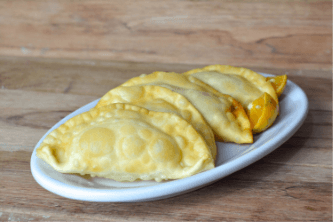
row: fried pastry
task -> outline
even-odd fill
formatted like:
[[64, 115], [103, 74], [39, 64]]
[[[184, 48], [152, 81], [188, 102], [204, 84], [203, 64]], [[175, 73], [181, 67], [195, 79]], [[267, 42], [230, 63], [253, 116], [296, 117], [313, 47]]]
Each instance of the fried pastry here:
[[200, 112], [215, 134], [215, 138], [219, 141], [241, 143], [253, 143], [253, 138], [250, 123], [248, 118], [242, 106], [234, 99], [231, 96], [223, 94], [201, 81], [195, 78], [175, 73], [159, 72], [155, 72], [146, 76], [145, 74], [129, 80], [120, 86], [149, 85], [158, 85], [167, 88], [184, 96], [187, 100], [191, 102], [196, 109]]
[[[276, 92], [270, 83], [266, 81], [266, 78], [255, 72], [248, 69], [222, 65], [212, 65], [200, 69], [196, 69], [183, 73], [186, 76], [192, 76], [205, 83], [224, 94], [228, 94], [240, 102], [248, 114], [251, 112], [250, 119], [252, 131], [258, 133], [266, 129], [272, 125], [278, 114], [279, 107], [278, 102], [278, 98]], [[253, 106], [259, 103], [266, 104], [271, 104], [269, 109], [259, 105]], [[256, 122], [261, 118], [265, 118], [265, 121]], [[253, 115], [254, 112], [257, 115]], [[269, 102], [262, 102], [267, 101]]]
[[152, 180], [160, 181], [162, 180], [183, 178], [213, 168], [214, 162], [209, 148], [200, 134], [185, 120], [177, 115], [170, 113], [150, 111], [134, 105], [117, 103], [92, 109], [76, 116], [67, 121], [48, 135], [37, 149], [37, 156], [45, 161], [58, 171], [64, 173], [73, 173], [86, 174], [113, 179], [119, 181]]
[[213, 158], [217, 157], [216, 156], [216, 146], [212, 129], [209, 127], [198, 110], [182, 95], [174, 92], [169, 89], [159, 86], [147, 85], [142, 86], [118, 87], [111, 90], [102, 97], [96, 106], [97, 108], [102, 106], [106, 106], [115, 103], [125, 103], [134, 105], [142, 107], [153, 111], [174, 113], [180, 116], [191, 124], [205, 140], [211, 151]]

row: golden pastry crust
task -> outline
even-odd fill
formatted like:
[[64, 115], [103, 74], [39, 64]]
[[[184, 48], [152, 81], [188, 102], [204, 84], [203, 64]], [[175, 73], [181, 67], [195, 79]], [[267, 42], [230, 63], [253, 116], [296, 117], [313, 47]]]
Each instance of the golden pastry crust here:
[[102, 97], [96, 106], [97, 108], [102, 106], [106, 106], [115, 103], [125, 103], [134, 105], [142, 107], [153, 111], [174, 113], [180, 116], [194, 126], [194, 127], [201, 135], [206, 141], [212, 153], [213, 158], [215, 159], [217, 150], [212, 129], [208, 126], [206, 122], [200, 113], [185, 97], [166, 88], [159, 86], [147, 85], [142, 86], [117, 87], [111, 90]]
[[58, 171], [64, 173], [77, 173], [108, 178], [120, 181], [149, 180], [153, 179], [157, 181], [183, 178], [213, 168], [214, 162], [209, 148], [202, 137], [188, 122], [177, 115], [171, 113], [155, 112], [133, 105], [119, 103], [92, 109], [72, 118], [50, 133], [37, 149], [37, 156], [45, 161]]
[[[244, 99], [244, 95], [240, 95], [238, 94], [251, 93], [261, 93], [255, 97], [257, 98], [265, 92], [272, 96], [278, 104], [278, 98], [276, 93], [274, 89], [271, 85], [267, 83], [266, 78], [259, 74], [249, 69], [239, 67], [235, 67], [227, 65], [211, 65], [205, 67], [191, 70], [182, 74], [185, 75], [191, 75], [206, 83], [211, 86], [215, 89], [222, 93], [230, 95], [237, 100], [242, 103], [243, 106], [249, 105], [249, 102], [246, 103]], [[228, 82], [227, 78], [221, 79], [221, 74], [229, 75], [228, 78], [234, 78], [230, 81], [237, 81], [237, 83]], [[235, 87], [235, 90], [231, 89]], [[224, 91], [225, 88], [228, 91]]]
[[177, 73], [173, 72], [165, 72], [157, 71], [150, 74], [141, 74], [140, 76], [132, 78], [127, 81], [120, 86], [124, 86], [145, 85], [151, 83], [157, 83], [174, 84], [181, 88], [188, 88], [192, 89], [196, 87], [195, 89], [201, 90], [201, 87], [197, 87], [190, 82], [187, 77]]
[[196, 109], [200, 112], [213, 131], [217, 140], [226, 142], [245, 143], [252, 143], [253, 139], [250, 122], [242, 106], [241, 106], [231, 96], [223, 94], [219, 92], [205, 83], [195, 78], [175, 73], [159, 72], [155, 72], [148, 75], [144, 74], [138, 77], [129, 80], [121, 86], [148, 85], [158, 85], [169, 89], [184, 96], [187, 100], [191, 102]]
[[264, 115], [262, 116], [269, 119], [260, 122], [265, 125], [259, 125], [250, 118], [251, 126], [253, 126], [253, 132], [258, 133], [268, 128], [274, 122], [279, 109], [278, 98], [276, 92], [270, 83], [266, 81], [266, 78], [255, 72], [249, 69], [223, 65], [211, 65], [203, 68], [191, 70], [182, 74], [186, 76], [191, 76], [207, 84], [217, 90], [221, 93], [230, 95], [231, 96], [241, 103], [248, 114], [255, 102], [264, 98], [264, 94], [267, 93], [271, 98], [275, 100], [274, 106], [269, 109], [262, 109], [259, 113]]

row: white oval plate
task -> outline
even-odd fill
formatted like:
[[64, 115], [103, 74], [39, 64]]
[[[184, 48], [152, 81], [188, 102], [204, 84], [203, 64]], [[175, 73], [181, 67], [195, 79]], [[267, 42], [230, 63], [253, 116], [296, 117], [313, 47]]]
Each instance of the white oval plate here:
[[[98, 99], [80, 108], [67, 116], [52, 127], [40, 140], [35, 147], [31, 159], [31, 172], [36, 181], [43, 187], [49, 191], [64, 197], [77, 200], [101, 202], [132, 202], [156, 200], [174, 196], [194, 190], [212, 183], [233, 173], [251, 164], [260, 159], [274, 150], [291, 137], [299, 128], [305, 120], [308, 110], [308, 101], [306, 96], [302, 89], [292, 82], [288, 80], [284, 93], [280, 96], [280, 114], [272, 126], [264, 132], [254, 136], [254, 143], [250, 145], [241, 145], [229, 143], [217, 143], [218, 151], [216, 162], [216, 168], [195, 175], [187, 178], [163, 182], [159, 183], [151, 181], [133, 182], [117, 182], [112, 180], [101, 178], [84, 177], [73, 174], [63, 174], [54, 170], [45, 162], [36, 156], [36, 149], [42, 141], [49, 133], [69, 119], [79, 114], [87, 111], [98, 103]], [[265, 76], [273, 76], [271, 75], [261, 73]]]

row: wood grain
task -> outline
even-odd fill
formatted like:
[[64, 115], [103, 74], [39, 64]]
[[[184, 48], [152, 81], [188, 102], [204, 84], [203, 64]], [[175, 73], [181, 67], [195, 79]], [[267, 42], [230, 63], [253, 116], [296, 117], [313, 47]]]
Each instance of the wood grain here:
[[48, 129], [65, 116], [80, 107], [98, 98], [115, 86], [134, 76], [158, 70], [182, 72], [199, 66], [198, 65], [126, 62], [87, 60], [77, 60], [4, 57], [0, 57], [0, 141], [0, 220], [33, 220], [40, 221], [63, 220], [98, 220], [117, 221], [121, 220], [178, 221], [265, 220], [303, 220], [332, 221], [332, 79], [328, 71], [316, 70], [309, 71], [289, 69], [266, 68], [256, 67], [257, 71], [279, 74], [289, 73], [288, 78], [300, 86], [307, 94], [310, 104], [309, 112], [305, 122], [296, 134], [273, 152], [255, 163], [231, 175], [208, 186], [184, 195], [158, 201], [137, 203], [95, 203], [71, 200], [56, 195], [44, 189], [35, 182], [30, 171], [30, 159], [34, 146]]
[[[289, 220], [331, 220], [331, 182], [311, 182], [299, 181], [290, 174], [284, 173], [289, 180], [285, 182], [278, 177], [272, 181], [273, 174], [279, 166], [272, 169], [272, 165], [262, 165], [261, 161], [209, 186], [190, 193], [176, 197], [158, 201], [139, 203], [93, 203], [64, 199], [45, 190], [38, 185], [29, 174], [29, 164], [26, 164], [26, 171], [22, 165], [20, 170], [0, 172], [6, 179], [2, 185], [2, 190], [6, 191], [0, 210], [7, 213], [20, 213], [26, 216], [32, 212], [38, 215], [49, 216], [55, 216], [62, 218], [81, 218], [99, 220], [155, 220], [159, 221], [166, 220], [176, 221], [185, 220]], [[254, 178], [250, 175], [258, 175], [258, 171], [265, 176]], [[304, 167], [298, 171], [305, 171], [309, 169]], [[295, 172], [290, 167], [289, 171]], [[272, 175], [269, 179], [268, 175]]]
[[[332, 2], [327, 0], [250, 1], [240, 0], [199, 0], [143, 1], [119, 0], [27, 1], [0, 1], [0, 221], [60, 221], [64, 220], [139, 221], [221, 221], [225, 220], [300, 221], [332, 221], [332, 9]], [[113, 88], [135, 76], [156, 71], [170, 71], [181, 72], [211, 64], [225, 64], [249, 68], [255, 71], [279, 75], [287, 74], [289, 79], [301, 87], [309, 99], [309, 113], [304, 123], [295, 135], [269, 155], [241, 170], [208, 186], [184, 195], [158, 201], [137, 203], [93, 203], [66, 199], [49, 192], [36, 183], [30, 172], [30, 158], [35, 145], [51, 126], [76, 109], [100, 97]]]
[[13, 1], [0, 1], [0, 31], [1, 35], [0, 44], [0, 54], [6, 56], [20, 56], [108, 60], [169, 63], [204, 64], [228, 64], [238, 66], [255, 66], [273, 68], [332, 70], [332, 2], [327, 0], [269, 1], [246, 1], [212, 0], [194, 1], [188, 0], [156, 1], [150, 0], [139, 3], [129, 0], [102, 0], [94, 1], [90, 0], [58, 1], [47, 2], [11, 0]]
[[[0, 82], [1, 86], [0, 95], [1, 96], [0, 105], [3, 109], [0, 115], [2, 122], [0, 126], [4, 133], [0, 136], [1, 140], [0, 147], [11, 146], [15, 149], [17, 148], [8, 142], [22, 134], [22, 144], [14, 144], [30, 147], [54, 124], [73, 111], [86, 104], [99, 98], [111, 89], [131, 78], [139, 75], [143, 73], [150, 73], [157, 70], [183, 72], [198, 67], [197, 65], [173, 64], [168, 64], [121, 62], [87, 61], [69, 60], [47, 59], [18, 58], [0, 57]], [[298, 75], [294, 75], [289, 71], [288, 78], [297, 84], [303, 89], [309, 98], [311, 110], [320, 110], [320, 112], [310, 113], [305, 124], [310, 124], [312, 128], [304, 127], [300, 129], [299, 134], [311, 130], [311, 137], [316, 138], [329, 138], [332, 132], [330, 128], [331, 120], [330, 115], [332, 107], [332, 96], [326, 93], [333, 90], [331, 80], [327, 81], [328, 72], [318, 71], [320, 72], [312, 71], [315, 75], [323, 78], [304, 78]], [[272, 69], [265, 68], [265, 72], [283, 74], [286, 70]], [[311, 125], [313, 121], [310, 118], [322, 119], [327, 125], [319, 124]], [[283, 101], [283, 94], [280, 99]]]
[[[100, 97], [108, 91], [129, 79], [144, 73], [148, 74], [157, 71], [171, 71], [181, 73], [195, 68], [202, 67], [201, 65], [148, 63], [85, 60], [51, 59], [7, 57], [0, 57], [0, 88], [5, 89], [15, 89], [30, 90], [46, 92], [78, 94], [94, 95]], [[268, 68], [261, 68], [248, 66], [255, 71], [279, 75], [287, 74], [289, 79], [304, 88], [310, 100], [318, 96], [327, 95], [327, 91], [332, 90], [332, 75], [331, 71], [311, 70], [301, 71], [303, 70]], [[310, 77], [315, 76], [312, 78], [302, 78], [305, 76]]]

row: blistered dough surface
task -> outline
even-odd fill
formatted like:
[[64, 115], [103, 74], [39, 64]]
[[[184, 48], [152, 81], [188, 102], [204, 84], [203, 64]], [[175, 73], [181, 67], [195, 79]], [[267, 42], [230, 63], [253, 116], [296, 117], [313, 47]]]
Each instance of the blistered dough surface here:
[[48, 135], [37, 149], [37, 156], [45, 161], [58, 171], [64, 173], [73, 173], [88, 174], [113, 179], [119, 181], [152, 180], [160, 181], [166, 179], [176, 179], [183, 178], [214, 167], [214, 161], [209, 148], [202, 137], [188, 122], [177, 115], [170, 113], [156, 112], [132, 105], [119, 103], [92, 109], [87, 112], [80, 114], [69, 120]]
[[140, 86], [117, 87], [111, 90], [102, 97], [96, 106], [97, 107], [105, 106], [109, 105], [113, 103], [124, 103], [136, 105], [153, 111], [174, 113], [180, 116], [189, 122], [201, 135], [206, 141], [211, 150], [214, 159], [216, 155], [216, 146], [213, 132], [200, 113], [184, 96], [169, 89], [160, 86], [148, 85], [144, 85]]
[[242, 106], [230, 96], [217, 96], [209, 92], [205, 92], [197, 90], [191, 89], [180, 89], [171, 85], [165, 84], [161, 84], [161, 86], [168, 88], [185, 96], [203, 115], [208, 124], [210, 125], [219, 141], [241, 143], [253, 143], [253, 138], [250, 123], [246, 114]]
[[220, 141], [240, 143], [253, 143], [253, 138], [249, 120], [242, 106], [230, 96], [222, 94], [204, 82], [195, 78], [175, 73], [155, 72], [148, 75], [144, 75], [131, 79], [121, 86], [147, 85], [155, 85], [164, 87], [169, 89], [184, 96], [187, 100], [191, 102], [195, 108], [199, 111], [213, 130], [216, 137]]
[[241, 103], [246, 108], [250, 103], [258, 98], [265, 92], [269, 94], [278, 102], [278, 99], [275, 91], [271, 84], [267, 82], [265, 78], [259, 74], [249, 69], [230, 66], [224, 65], [212, 65], [199, 69], [195, 69], [184, 73], [184, 75], [190, 75], [206, 83], [222, 93], [227, 94], [231, 96]]

